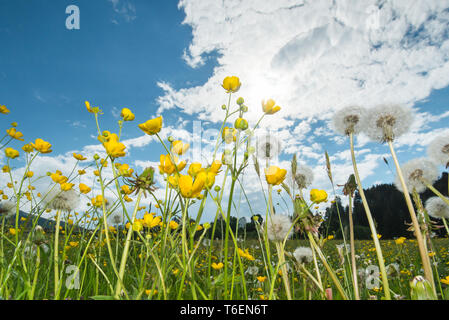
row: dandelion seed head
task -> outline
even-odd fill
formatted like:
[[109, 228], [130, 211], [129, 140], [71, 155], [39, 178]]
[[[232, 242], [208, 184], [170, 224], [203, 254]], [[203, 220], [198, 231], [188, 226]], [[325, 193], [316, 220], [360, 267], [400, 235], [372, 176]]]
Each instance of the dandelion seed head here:
[[110, 214], [108, 218], [109, 223], [114, 226], [117, 226], [122, 224], [124, 220], [123, 218], [123, 214], [121, 212], [117, 211], [115, 211]]
[[335, 113], [333, 118], [332, 123], [333, 130], [342, 135], [358, 134], [362, 129], [362, 121], [365, 117], [366, 111], [365, 109], [359, 106], [349, 106], [340, 110]]
[[[412, 193], [414, 188], [419, 193], [420, 193], [426, 190], [426, 186], [421, 182], [421, 178], [425, 180], [430, 184], [433, 184], [438, 178], [439, 173], [437, 167], [434, 162], [431, 161], [426, 158], [417, 158], [410, 161], [401, 166], [404, 178], [405, 183], [409, 192]], [[395, 185], [398, 190], [404, 192], [403, 188], [398, 175], [397, 174], [395, 181]]]
[[[449, 205], [443, 201], [440, 197], [435, 196], [428, 199], [425, 204], [425, 208], [430, 216], [436, 218], [440, 219], [443, 218], [449, 219]], [[449, 199], [449, 198], [446, 197], [446, 199]]]
[[1, 202], [0, 203], [0, 215], [5, 217], [7, 219], [15, 215], [16, 213], [16, 203], [12, 201], [3, 201]]
[[314, 179], [314, 175], [312, 170], [310, 167], [306, 166], [300, 166], [297, 170], [295, 177], [295, 181], [298, 186], [298, 188], [303, 189], [307, 188], [312, 184]]
[[440, 136], [436, 138], [429, 144], [427, 151], [428, 156], [437, 163], [446, 166], [449, 162], [449, 136]]
[[288, 216], [280, 214], [276, 214], [268, 218], [267, 225], [267, 232], [269, 240], [276, 241], [283, 241], [287, 237], [291, 236], [292, 226], [292, 221]]
[[46, 195], [45, 200], [47, 203], [48, 208], [56, 210], [64, 211], [65, 212], [69, 212], [73, 210], [78, 206], [79, 200], [79, 196], [77, 192], [73, 189], [66, 191], [62, 191], [58, 188], [55, 188]]
[[294, 250], [293, 255], [297, 262], [301, 264], [308, 263], [312, 262], [313, 258], [313, 254], [311, 248], [307, 247], [299, 247]]
[[412, 109], [399, 105], [393, 105], [381, 105], [368, 110], [365, 117], [363, 119], [362, 127], [364, 132], [370, 139], [382, 143], [395, 140], [395, 139], [404, 134], [409, 130], [413, 120]]
[[256, 144], [256, 154], [257, 158], [265, 160], [270, 160], [277, 156], [281, 153], [281, 143], [278, 139], [271, 135], [264, 135], [266, 136], [257, 137]]

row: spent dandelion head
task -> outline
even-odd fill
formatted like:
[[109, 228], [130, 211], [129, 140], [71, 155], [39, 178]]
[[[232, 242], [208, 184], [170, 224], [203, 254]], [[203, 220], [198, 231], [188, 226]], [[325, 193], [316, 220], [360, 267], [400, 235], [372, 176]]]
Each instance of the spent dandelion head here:
[[[118, 211], [113, 211], [108, 217], [108, 221], [110, 225], [117, 226], [121, 225], [124, 222], [123, 215], [122, 213]], [[110, 200], [109, 202], [111, 202]]]
[[449, 219], [449, 205], [443, 200], [439, 197], [435, 196], [428, 199], [425, 204], [425, 208], [429, 216], [440, 219], [442, 218]]
[[311, 168], [307, 166], [301, 166], [296, 170], [296, 174], [294, 178], [297, 185], [299, 189], [305, 189], [309, 187], [313, 182], [314, 178], [314, 176], [313, 172]]
[[313, 261], [313, 254], [311, 248], [307, 247], [297, 247], [293, 253], [293, 255], [298, 264], [302, 264], [309, 263]]
[[291, 235], [292, 227], [292, 221], [288, 216], [280, 214], [276, 214], [268, 217], [267, 226], [267, 231], [268, 239], [274, 241], [282, 241]]
[[412, 110], [404, 106], [391, 104], [384, 105], [381, 105], [367, 110], [366, 115], [363, 119], [362, 125], [365, 134], [370, 138], [381, 143], [391, 142], [408, 131], [412, 123], [413, 119]]
[[[438, 178], [439, 173], [437, 167], [435, 163], [425, 158], [418, 158], [409, 161], [402, 166], [402, 170], [404, 177], [405, 183], [410, 193], [415, 189], [418, 194], [426, 190], [426, 185], [422, 181], [422, 179], [429, 184], [433, 184]], [[403, 189], [398, 175], [397, 174], [395, 181], [396, 188], [403, 193]]]
[[46, 201], [48, 208], [56, 210], [64, 211], [65, 212], [69, 212], [73, 210], [78, 206], [79, 200], [79, 195], [75, 190], [71, 189], [67, 191], [62, 191], [58, 188], [54, 188], [47, 194], [44, 200]]
[[440, 136], [436, 138], [429, 144], [427, 151], [428, 156], [437, 163], [446, 166], [446, 169], [449, 165], [449, 136]]
[[258, 137], [257, 136], [256, 143], [256, 154], [257, 158], [265, 160], [270, 160], [277, 156], [281, 153], [281, 143], [278, 139], [271, 135], [266, 135]]
[[365, 109], [359, 106], [349, 106], [340, 110], [335, 113], [332, 122], [333, 130], [342, 135], [358, 134], [362, 129], [362, 120], [364, 119], [366, 111]]
[[16, 203], [12, 201], [1, 201], [0, 204], [0, 216], [5, 216], [6, 220], [7, 219], [15, 215], [16, 213]]

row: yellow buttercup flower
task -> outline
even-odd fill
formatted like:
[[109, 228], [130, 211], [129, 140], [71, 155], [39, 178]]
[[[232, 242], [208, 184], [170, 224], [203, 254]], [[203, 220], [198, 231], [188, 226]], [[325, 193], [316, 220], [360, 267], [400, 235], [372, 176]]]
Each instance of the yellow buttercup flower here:
[[219, 160], [214, 160], [210, 167], [209, 166], [209, 171], [214, 173], [217, 174], [218, 174], [221, 168], [222, 164], [223, 163]]
[[193, 177], [195, 177], [202, 169], [202, 164], [198, 162], [193, 162], [195, 163], [190, 164], [188, 171], [188, 174]]
[[163, 120], [162, 116], [161, 116], [154, 119], [151, 119], [147, 121], [144, 123], [138, 125], [139, 128], [147, 134], [149, 135], [153, 135], [161, 131]]
[[157, 226], [161, 223], [161, 217], [154, 217], [154, 215], [152, 214], [146, 213], [143, 218], [144, 222], [144, 226], [151, 229]]
[[90, 192], [91, 190], [91, 188], [85, 184], [84, 183], [80, 183], [79, 186], [80, 191], [82, 194], [86, 194]]
[[85, 105], [87, 110], [89, 111], [87, 112], [94, 113], [101, 113], [101, 111], [99, 107], [91, 107], [91, 106], [89, 101], [85, 101]]
[[234, 93], [238, 91], [241, 85], [241, 83], [238, 77], [234, 76], [228, 76], [223, 80], [222, 87], [229, 93]]
[[188, 150], [190, 145], [187, 143], [183, 143], [182, 141], [178, 140], [176, 141], [174, 141], [172, 145], [172, 152], [176, 154], [181, 155], [185, 154], [187, 150]]
[[[8, 165], [4, 165], [2, 168], [2, 171], [5, 173], [9, 173], [10, 171], [10, 167]], [[1, 192], [0, 194], [2, 194]]]
[[[103, 203], [103, 199], [102, 195], [97, 195], [96, 197], [91, 199], [91, 203], [96, 207], [101, 207]], [[109, 203], [107, 199], [104, 199], [105, 204]]]
[[444, 284], [449, 285], [449, 276], [448, 276], [446, 278], [439, 280]]
[[33, 151], [34, 149], [32, 145], [30, 144], [24, 144], [26, 145], [22, 146], [22, 150], [27, 153], [29, 153]]
[[132, 193], [133, 192], [129, 187], [128, 185], [122, 185], [121, 188], [122, 192], [126, 195], [128, 195]]
[[131, 112], [131, 110], [127, 108], [123, 108], [121, 111], [121, 117], [122, 117], [124, 121], [131, 121], [135, 119], [135, 115]]
[[312, 189], [310, 192], [310, 200], [316, 204], [327, 201], [327, 198], [328, 196], [325, 190]]
[[8, 109], [7, 108], [5, 105], [1, 105], [0, 108], [0, 113], [2, 114], [6, 114], [10, 113], [10, 110]]
[[267, 277], [265, 276], [258, 276], [257, 279], [259, 282], [263, 282], [266, 281]]
[[224, 127], [222, 134], [222, 139], [226, 142], [224, 143], [229, 144], [236, 141], [236, 136], [237, 130], [234, 128]]
[[196, 177], [194, 181], [190, 175], [181, 175], [179, 179], [178, 183], [182, 196], [186, 198], [194, 198], [198, 197], [204, 186], [205, 185], [207, 176], [204, 172], [200, 172]]
[[238, 248], [238, 254], [242, 257], [247, 259], [251, 261], [254, 261], [255, 259], [249, 252], [246, 248], [244, 252], [242, 249]]
[[86, 158], [80, 154], [73, 153], [73, 157], [78, 160], [81, 161], [88, 159]]
[[23, 134], [19, 131], [17, 131], [14, 127], [12, 128], [6, 130], [6, 131], [9, 136], [17, 140], [24, 141], [23, 136]]
[[277, 112], [282, 108], [278, 106], [275, 106], [275, 102], [273, 99], [269, 99], [266, 101], [262, 100], [262, 108], [264, 113], [269, 115], [273, 114]]
[[134, 231], [140, 232], [143, 228], [143, 224], [140, 219], [137, 219], [132, 225], [133, 232]]
[[278, 185], [282, 183], [285, 178], [287, 171], [288, 170], [282, 169], [278, 168], [280, 167], [275, 166], [271, 166], [267, 169], [265, 169], [265, 175], [267, 183], [273, 185]]
[[161, 173], [166, 173], [170, 175], [171, 174], [175, 172], [176, 172], [176, 167], [178, 172], [182, 171], [185, 167], [187, 162], [183, 161], [177, 163], [178, 160], [177, 157], [174, 157], [174, 160], [176, 164], [177, 162], [176, 166], [175, 168], [175, 164], [173, 163], [170, 155], [160, 155], [160, 163], [159, 168]]
[[19, 233], [19, 229], [14, 228], [10, 228], [9, 231], [10, 234], [12, 235], [16, 235], [17, 233], [18, 231]]
[[18, 157], [19, 155], [19, 151], [16, 150], [10, 147], [9, 147], [5, 149], [5, 153], [6, 157], [13, 159]]
[[130, 177], [134, 171], [132, 168], [130, 168], [128, 164], [121, 164], [118, 169], [121, 175], [125, 177]]
[[172, 175], [168, 176], [167, 180], [169, 184], [169, 187], [176, 188], [178, 187], [179, 175], [180, 174], [175, 173]]
[[118, 137], [115, 133], [108, 135], [108, 141], [104, 142], [103, 145], [108, 155], [112, 157], [113, 158], [123, 157], [126, 155], [125, 150], [126, 146], [122, 143], [118, 141]]
[[56, 172], [50, 175], [51, 179], [56, 183], [62, 184], [68, 181], [68, 178], [62, 175], [61, 171], [57, 170]]
[[206, 179], [205, 186], [209, 189], [213, 186], [215, 182], [215, 178], [216, 174], [214, 172], [210, 171], [209, 171], [207, 172], [206, 173]]
[[173, 230], [179, 227], [179, 225], [176, 221], [172, 220], [171, 220], [169, 224], [169, 227]]
[[74, 185], [73, 183], [69, 183], [65, 182], [67, 183], [62, 183], [60, 186], [62, 191], [68, 191], [72, 189]]
[[406, 239], [405, 237], [401, 237], [397, 239], [396, 238], [395, 243], [399, 245], [403, 244], [406, 240]]
[[35, 143], [31, 143], [31, 144], [35, 150], [39, 152], [44, 154], [53, 152], [52, 151], [51, 149], [52, 145], [48, 142], [47, 142], [42, 139], [39, 138], [35, 140]]
[[211, 265], [212, 268], [216, 270], [219, 270], [223, 268], [224, 266], [225, 265], [221, 262], [218, 263], [218, 264], [214, 262]]

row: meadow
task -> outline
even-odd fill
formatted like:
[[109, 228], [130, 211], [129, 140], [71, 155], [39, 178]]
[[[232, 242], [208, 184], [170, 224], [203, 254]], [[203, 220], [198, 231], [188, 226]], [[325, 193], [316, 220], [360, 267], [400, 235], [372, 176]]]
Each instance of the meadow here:
[[[120, 160], [127, 155], [126, 145], [120, 141], [124, 124], [136, 120], [130, 109], [123, 107], [117, 129], [101, 130], [101, 108], [85, 102], [86, 112], [91, 113], [103, 151], [90, 158], [74, 153], [76, 165], [64, 173], [49, 166], [46, 176], [34, 176], [33, 163], [37, 157], [52, 153], [52, 143], [39, 138], [27, 144], [15, 121], [0, 141], [0, 149], [4, 152], [0, 188], [0, 299], [34, 299], [108, 299], [277, 300], [422, 300], [449, 299], [449, 239], [433, 237], [436, 228], [448, 231], [449, 199], [432, 185], [440, 173], [440, 167], [449, 165], [449, 137], [438, 137], [429, 145], [428, 156], [401, 163], [396, 154], [394, 143], [396, 138], [407, 133], [413, 120], [412, 110], [400, 105], [383, 105], [369, 109], [351, 105], [337, 112], [333, 120], [334, 132], [347, 138], [353, 164], [353, 172], [342, 189], [349, 203], [349, 235], [339, 241], [319, 229], [324, 219], [317, 211], [317, 205], [336, 201], [324, 190], [313, 188], [313, 169], [299, 164], [295, 154], [288, 169], [273, 165], [276, 147], [270, 140], [255, 146], [254, 134], [263, 120], [282, 110], [273, 99], [262, 101], [260, 120], [250, 125], [244, 116], [248, 109], [243, 98], [236, 95], [241, 85], [240, 78], [234, 76], [223, 79], [223, 119], [213, 154], [206, 163], [191, 162], [183, 157], [190, 145], [171, 136], [164, 140], [159, 134], [164, 128], [162, 115], [145, 121], [137, 125], [145, 134], [156, 137], [164, 149], [157, 168], [149, 167], [140, 172]], [[362, 131], [372, 140], [386, 145], [394, 161], [397, 176], [395, 186], [402, 192], [410, 214], [410, 237], [385, 240], [378, 234], [359, 174], [354, 149], [354, 137]], [[241, 185], [241, 177], [246, 170], [255, 170], [267, 209], [259, 219], [253, 214], [255, 237], [247, 238], [245, 229], [231, 227], [236, 187]], [[351, 209], [356, 190], [360, 195], [371, 232], [371, 240], [355, 240]], [[290, 214], [275, 213], [273, 192], [281, 194], [288, 204]], [[207, 200], [215, 204], [214, 221], [201, 223]], [[25, 158], [26, 166], [17, 179], [15, 158]], [[326, 168], [330, 183], [335, 187], [330, 158], [326, 151]], [[49, 181], [49, 190], [36, 190], [33, 184], [43, 180]], [[430, 189], [435, 195], [423, 204], [419, 194]], [[44, 215], [51, 215], [52, 222], [44, 227], [38, 223]], [[82, 200], [89, 203], [87, 210], [76, 210]], [[7, 106], [0, 106], [1, 116], [11, 113]], [[140, 205], [143, 197], [152, 199], [149, 206]], [[301, 235], [303, 240], [291, 240], [293, 234]], [[163, 197], [155, 195], [156, 188], [163, 191]], [[156, 176], [163, 176], [163, 184], [157, 182]]]

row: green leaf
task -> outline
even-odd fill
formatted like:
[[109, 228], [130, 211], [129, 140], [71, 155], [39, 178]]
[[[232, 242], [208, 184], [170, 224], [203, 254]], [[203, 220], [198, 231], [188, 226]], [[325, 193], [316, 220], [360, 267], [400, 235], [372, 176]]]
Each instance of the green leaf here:
[[90, 299], [97, 300], [114, 300], [114, 297], [112, 296], [100, 295], [96, 295], [98, 296], [91, 296]]

